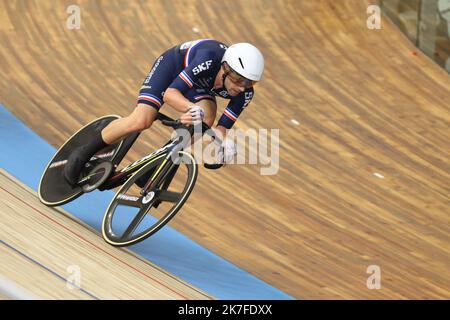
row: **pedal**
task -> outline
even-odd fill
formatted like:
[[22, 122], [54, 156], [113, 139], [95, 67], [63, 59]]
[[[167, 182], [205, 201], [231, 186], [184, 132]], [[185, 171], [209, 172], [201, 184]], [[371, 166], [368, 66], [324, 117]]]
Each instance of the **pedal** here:
[[162, 202], [158, 200], [154, 202], [156, 203], [153, 204], [154, 209], [155, 208], [156, 210], [161, 203]]

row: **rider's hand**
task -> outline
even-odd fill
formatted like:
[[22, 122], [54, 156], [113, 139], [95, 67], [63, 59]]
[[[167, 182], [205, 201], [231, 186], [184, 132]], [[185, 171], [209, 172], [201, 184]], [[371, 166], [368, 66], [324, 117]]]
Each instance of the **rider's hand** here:
[[217, 163], [223, 163], [224, 165], [231, 162], [237, 154], [237, 151], [235, 143], [232, 140], [226, 139], [222, 142], [222, 144], [219, 150], [217, 159], [216, 160]]
[[202, 123], [205, 114], [203, 108], [199, 106], [194, 105], [189, 108], [189, 109], [186, 113], [181, 116], [180, 119], [181, 123], [188, 125], [193, 124], [198, 124]]

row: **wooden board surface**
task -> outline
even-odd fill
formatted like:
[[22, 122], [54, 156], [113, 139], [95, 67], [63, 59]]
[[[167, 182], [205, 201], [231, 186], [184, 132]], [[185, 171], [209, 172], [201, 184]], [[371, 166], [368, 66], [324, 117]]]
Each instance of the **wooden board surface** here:
[[98, 233], [91, 229], [63, 210], [50, 208], [40, 203], [35, 193], [0, 169], [0, 217], [2, 222], [0, 229], [1, 240], [0, 247], [0, 275], [21, 287], [36, 297], [46, 299], [212, 299], [208, 295], [125, 249], [117, 249], [106, 244]]

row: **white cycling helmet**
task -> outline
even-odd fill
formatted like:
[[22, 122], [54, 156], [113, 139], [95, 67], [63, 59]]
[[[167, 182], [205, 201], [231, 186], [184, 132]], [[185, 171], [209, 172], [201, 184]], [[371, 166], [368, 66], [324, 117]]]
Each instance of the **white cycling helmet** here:
[[237, 73], [247, 79], [254, 81], [260, 81], [262, 77], [264, 69], [264, 58], [261, 52], [254, 46], [248, 43], [238, 43], [231, 46], [226, 50], [224, 55], [222, 59], [222, 63], [225, 62]]

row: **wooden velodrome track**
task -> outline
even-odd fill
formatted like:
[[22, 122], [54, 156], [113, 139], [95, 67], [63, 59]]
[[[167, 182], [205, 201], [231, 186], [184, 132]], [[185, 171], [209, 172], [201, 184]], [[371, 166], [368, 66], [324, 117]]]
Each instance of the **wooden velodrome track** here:
[[[66, 8], [74, 2], [66, 0], [1, 0], [0, 5], [0, 61], [1, 65], [0, 100], [32, 129], [56, 147], [84, 123], [106, 114], [128, 114], [133, 108], [138, 90], [154, 60], [163, 50], [180, 42], [200, 38], [216, 38], [228, 43], [248, 41], [260, 46], [266, 58], [266, 70], [263, 81], [256, 87], [256, 97], [237, 123], [238, 128], [280, 128], [280, 171], [274, 176], [259, 175], [260, 166], [230, 166], [217, 172], [201, 171], [196, 188], [186, 205], [171, 225], [205, 247], [274, 286], [299, 299], [323, 298], [392, 299], [450, 298], [450, 217], [450, 76], [415, 48], [387, 19], [383, 17], [381, 30], [366, 29], [368, 0], [345, 0], [283, 1], [279, 0], [213, 1], [159, 1], [79, 0], [82, 17], [80, 30], [68, 30]], [[128, 159], [135, 159], [158, 146], [168, 138], [169, 129], [156, 125], [143, 135], [130, 152]], [[366, 284], [370, 264], [381, 267], [381, 290], [369, 290]], [[175, 115], [171, 110], [163, 108], [164, 112]]]
[[[58, 210], [59, 215], [55, 215], [54, 209], [42, 206], [34, 191], [17, 181], [0, 169], [0, 215], [2, 222], [2, 246], [0, 246], [2, 260], [1, 275], [13, 281], [38, 297], [44, 299], [209, 299], [208, 295], [176, 278], [127, 250], [118, 250], [106, 244], [97, 233], [62, 210]], [[68, 285], [68, 281], [74, 281], [78, 270], [79, 282], [74, 282], [78, 288]]]

